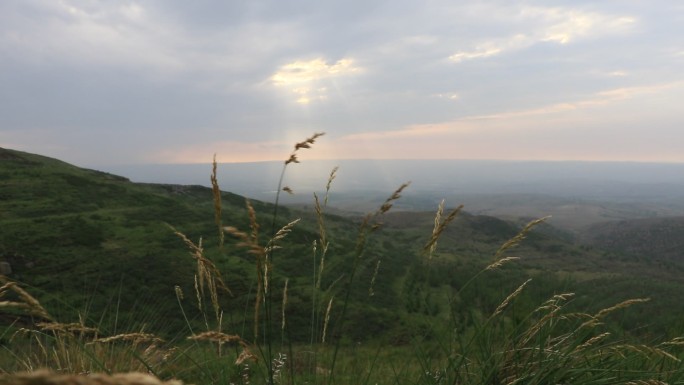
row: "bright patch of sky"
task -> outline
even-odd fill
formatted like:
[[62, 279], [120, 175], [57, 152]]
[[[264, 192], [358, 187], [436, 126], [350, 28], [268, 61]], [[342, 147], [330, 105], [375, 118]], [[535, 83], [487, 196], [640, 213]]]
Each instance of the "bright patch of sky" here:
[[341, 158], [607, 160], [684, 162], [684, 117], [680, 105], [684, 95], [684, 7], [676, 1], [460, 1], [292, 1], [258, 0], [243, 2], [161, 0], [106, 2], [87, 0], [3, 0], [0, 5], [0, 146], [54, 156], [79, 165], [94, 167], [108, 164], [209, 162], [215, 152], [220, 161], [286, 160], [292, 145], [317, 131], [328, 133], [302, 157], [325, 159]]
[[354, 67], [351, 59], [341, 59], [333, 64], [329, 65], [321, 58], [305, 61], [297, 61], [283, 65], [271, 78], [274, 85], [283, 87], [288, 89], [296, 95], [296, 102], [302, 104], [308, 104], [313, 100], [326, 100], [327, 87], [318, 87], [321, 83], [336, 77], [347, 76], [360, 71], [359, 67]]

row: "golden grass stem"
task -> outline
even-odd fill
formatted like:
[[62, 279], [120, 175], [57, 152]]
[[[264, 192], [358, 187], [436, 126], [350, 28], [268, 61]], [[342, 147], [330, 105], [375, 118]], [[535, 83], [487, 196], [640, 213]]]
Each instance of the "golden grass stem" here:
[[505, 308], [509, 305], [511, 301], [521, 293], [524, 288], [531, 280], [532, 279], [528, 279], [522, 284], [513, 292], [509, 295], [507, 297], [496, 309], [492, 316], [493, 317], [503, 312]]
[[212, 172], [210, 177], [212, 188], [212, 192], [214, 207], [215, 223], [218, 229], [219, 235], [219, 243], [221, 249], [224, 244], [224, 235], [222, 223], [222, 200], [221, 191], [218, 184], [217, 175], [217, 169], [216, 154], [214, 154], [212, 165]]
[[331, 297], [328, 303], [324, 319], [323, 331], [322, 336], [322, 343], [325, 344], [328, 327], [329, 323], [332, 306], [334, 297]]
[[282, 314], [281, 331], [284, 332], [286, 325], [286, 310], [288, 298], [288, 287], [289, 279], [286, 279], [283, 291], [282, 306]]
[[432, 233], [430, 238], [426, 244], [423, 248], [423, 250], [428, 256], [428, 260], [431, 260], [434, 252], [436, 248], [437, 242], [439, 238], [446, 228], [457, 216], [465, 206], [461, 205], [451, 211], [442, 222], [441, 219], [443, 213], [444, 205], [444, 199], [440, 204], [437, 212], [435, 218], [435, 225]]

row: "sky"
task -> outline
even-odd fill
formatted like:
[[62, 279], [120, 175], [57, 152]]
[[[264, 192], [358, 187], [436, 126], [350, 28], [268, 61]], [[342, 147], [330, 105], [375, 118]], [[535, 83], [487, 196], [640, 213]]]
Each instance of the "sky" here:
[[288, 159], [294, 144], [316, 132], [326, 132], [300, 159], [470, 159], [684, 162], [684, 2], [668, 0], [455, 1], [451, 0], [240, 1], [172, 0], [124, 1], [63, 0], [1, 0], [0, 5], [0, 146], [56, 157], [84, 167], [152, 163], [207, 163], [215, 153], [219, 162], [247, 162]]

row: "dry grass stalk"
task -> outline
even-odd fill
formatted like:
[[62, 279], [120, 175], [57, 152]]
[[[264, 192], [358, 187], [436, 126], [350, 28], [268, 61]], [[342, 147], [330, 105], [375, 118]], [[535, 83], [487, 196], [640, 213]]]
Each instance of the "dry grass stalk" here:
[[660, 346], [684, 346], [684, 337], [676, 337], [669, 341], [664, 342], [659, 345]]
[[256, 213], [250, 201], [246, 199], [246, 206], [250, 222], [250, 233], [248, 234], [237, 229], [231, 226], [223, 228], [225, 231], [241, 240], [238, 246], [247, 248], [247, 253], [254, 255], [256, 258], [257, 286], [254, 310], [254, 333], [255, 339], [258, 335], [258, 331], [261, 305], [269, 289], [268, 285], [269, 279], [270, 262], [268, 259], [269, 254], [273, 249], [273, 242], [281, 239], [290, 232], [292, 228], [299, 220], [294, 221], [285, 226], [278, 232], [274, 236], [269, 245], [265, 248], [259, 244], [259, 231], [260, 227], [257, 218]]
[[287, 295], [288, 293], [288, 285], [289, 279], [286, 279], [284, 288], [283, 292], [282, 309], [282, 317], [281, 330], [285, 331], [286, 321], [286, 309], [288, 297]]
[[[431, 238], [435, 236], [441, 223], [441, 219], [443, 214], [444, 209], [445, 199], [442, 199], [439, 204], [434, 220], [434, 224]], [[436, 239], [433, 244], [429, 247], [428, 254], [428, 260], [431, 260], [434, 252], [436, 249], [437, 243]]]
[[202, 302], [201, 298], [205, 298], [205, 287], [209, 292], [209, 297], [217, 320], [219, 318], [220, 308], [218, 301], [218, 288], [222, 289], [232, 295], [231, 291], [225, 284], [222, 278], [219, 270], [212, 261], [205, 257], [202, 246], [202, 238], [197, 245], [189, 239], [182, 233], [169, 225], [172, 230], [178, 237], [182, 239], [191, 252], [192, 257], [197, 261], [197, 275], [195, 281], [195, 287], [197, 291], [198, 305], [202, 309]]
[[533, 313], [542, 312], [547, 312], [538, 321], [529, 327], [521, 339], [523, 345], [527, 345], [537, 334], [544, 326], [553, 322], [558, 317], [558, 313], [563, 309], [561, 302], [565, 302], [575, 295], [572, 293], [564, 293], [552, 296], [549, 300], [545, 301], [542, 305], [535, 309]]
[[17, 284], [14, 282], [8, 282], [7, 278], [3, 276], [0, 276], [0, 280], [2, 280], [2, 282], [6, 282], [1, 286], [0, 287], [0, 298], [1, 298], [10, 290], [12, 286]]
[[250, 227], [251, 231], [249, 239], [249, 252], [253, 253], [256, 257], [257, 261], [256, 265], [257, 269], [257, 276], [258, 284], [254, 310], [254, 332], [255, 340], [258, 335], [259, 317], [261, 304], [268, 292], [268, 264], [267, 255], [264, 248], [259, 245], [258, 239], [260, 226], [257, 220], [256, 213], [250, 201], [246, 199], [246, 205], [250, 221]]
[[444, 201], [442, 201], [439, 206], [435, 218], [435, 225], [433, 231], [429, 240], [423, 248], [423, 251], [428, 254], [428, 260], [432, 259], [432, 255], [436, 249], [437, 242], [439, 238], [446, 228], [457, 216], [465, 206], [461, 205], [451, 211], [444, 220], [441, 220], [443, 213], [444, 205]]
[[635, 304], [642, 303], [650, 301], [650, 298], [638, 298], [634, 299], [630, 299], [622, 302], [611, 307], [600, 310], [593, 318], [599, 319], [604, 317], [608, 314], [617, 310], [625, 308], [631, 306]]
[[235, 365], [241, 365], [247, 361], [257, 362], [258, 361], [258, 357], [254, 354], [251, 351], [246, 345], [242, 345], [242, 350], [240, 354], [237, 358], [235, 362]]
[[627, 300], [615, 305], [601, 310], [595, 314], [588, 317], [589, 319], [580, 326], [580, 328], [589, 327], [594, 327], [600, 324], [600, 320], [609, 314], [617, 310], [625, 308], [635, 304], [651, 301], [649, 298], [643, 298], [641, 299], [631, 299]]
[[212, 172], [210, 177], [212, 188], [212, 192], [214, 207], [215, 222], [217, 226], [219, 233], [219, 244], [222, 248], [224, 244], [224, 233], [222, 230], [222, 201], [221, 192], [218, 184], [217, 177], [217, 169], [216, 154], [214, 154], [212, 165]]
[[325, 344], [326, 336], [330, 318], [331, 311], [334, 297], [331, 297], [327, 306], [326, 313], [324, 319], [324, 323], [322, 337], [322, 343]]
[[493, 317], [501, 313], [508, 306], [511, 301], [521, 293], [524, 288], [531, 280], [532, 279], [529, 279], [522, 284], [513, 292], [500, 304], [492, 315], [492, 317]]
[[244, 247], [247, 249], [247, 253], [253, 255], [257, 256], [257, 258], [262, 258], [265, 253], [265, 249], [257, 243], [258, 244], [253, 244], [253, 239], [251, 235], [247, 233], [240, 230], [233, 226], [227, 226], [223, 228], [225, 232], [239, 239], [241, 241], [236, 245], [239, 247]]
[[31, 314], [50, 321], [52, 318], [47, 311], [36, 298], [31, 295], [22, 288], [15, 282], [9, 280], [6, 276], [0, 275], [0, 283], [4, 283], [0, 288], [0, 298], [4, 297], [7, 293], [12, 292], [16, 294], [22, 302], [12, 301], [0, 301], [0, 308], [5, 307], [11, 307], [23, 309], [27, 311]]
[[379, 269], [381, 262], [380, 258], [379, 260], [378, 258], [374, 271], [369, 288], [369, 296], [374, 296], [374, 292], [373, 290], [376, 279]]
[[[39, 335], [43, 333], [42, 332], [34, 329], [26, 328], [19, 328], [18, 330], [13, 333], [9, 340], [11, 342], [12, 342], [19, 336], [35, 335]], [[41, 344], [40, 339], [35, 340], [40, 344]]]
[[394, 201], [398, 200], [401, 196], [401, 194], [405, 188], [409, 186], [411, 182], [408, 182], [403, 184], [388, 198], [386, 200], [380, 208], [376, 214], [383, 214], [390, 210], [393, 205]]
[[330, 188], [333, 181], [336, 177], [337, 172], [339, 168], [338, 166], [335, 166], [332, 170], [329, 176], [326, 186], [326, 193], [324, 199], [324, 206], [327, 206], [329, 195]]
[[355, 250], [356, 260], [362, 257], [363, 253], [369, 233], [377, 230], [381, 227], [381, 223], [375, 221], [377, 217], [389, 211], [393, 205], [393, 202], [399, 199], [404, 189], [410, 185], [410, 182], [402, 184], [389, 198], [388, 197], [377, 211], [367, 214], [362, 221], [357, 239]]
[[218, 287], [226, 291], [232, 295], [230, 289], [226, 286], [221, 277], [220, 272], [213, 262], [203, 255], [202, 240], [200, 239], [199, 244], [196, 244], [189, 239], [182, 233], [169, 225], [171, 229], [178, 237], [182, 239], [191, 252], [192, 257], [196, 260], [198, 265], [197, 268], [200, 280], [200, 289], [204, 291], [204, 284], [215, 286], [214, 283], [218, 283]]
[[259, 242], [258, 239], [260, 226], [257, 219], [256, 212], [250, 200], [246, 199], [246, 202], [245, 202], [250, 222], [250, 231], [251, 229], [250, 237], [251, 243], [258, 246]]
[[203, 308], [203, 304], [202, 295], [199, 288], [199, 282], [197, 274], [195, 274], [194, 277], [194, 288], [198, 307], [201, 312], [204, 313]]
[[[325, 264], [325, 259], [327, 252], [329, 244], [327, 240], [327, 234], [324, 222], [323, 211], [318, 197], [316, 193], [314, 193], [315, 210], [317, 219], [317, 223], [319, 228], [319, 241], [322, 247], [321, 258], [319, 264], [318, 274], [316, 284], [316, 288], [320, 288], [323, 273]], [[314, 257], [316, 252], [316, 244], [314, 244]], [[333, 174], [330, 175], [332, 179], [335, 170], [333, 170]], [[329, 186], [331, 179], [330, 179], [327, 186]], [[326, 194], [326, 201], [327, 199], [327, 192]]]
[[292, 221], [281, 228], [269, 242], [265, 250], [266, 255], [272, 250], [279, 247], [275, 243], [285, 238], [292, 230], [297, 223], [300, 222], [301, 218], [299, 218]]
[[[526, 237], [529, 232], [536, 226], [546, 221], [551, 216], [547, 216], [542, 218], [531, 221], [517, 234], [513, 237], [504, 243], [497, 251], [494, 256], [494, 262], [488, 266], [495, 266], [503, 264], [502, 259], [507, 257], [503, 256], [504, 252], [519, 245]], [[498, 263], [502, 262], [501, 264]]]
[[321, 281], [321, 275], [323, 271], [324, 261], [324, 255], [323, 255], [319, 264], [319, 267], [317, 272], [316, 269], [315, 264], [317, 252], [317, 247], [318, 241], [313, 239], [312, 244], [312, 250], [314, 261], [314, 286], [316, 289], [320, 289]]
[[670, 353], [656, 347], [649, 346], [645, 345], [640, 345], [624, 344], [611, 347], [611, 350], [615, 351], [620, 353], [624, 351], [630, 351], [638, 353], [642, 355], [647, 358], [651, 356], [657, 356], [662, 358], [666, 358], [676, 362], [681, 362], [681, 360]]
[[62, 332], [72, 334], [76, 333], [83, 334], [93, 334], [97, 335], [99, 332], [99, 330], [95, 328], [85, 326], [81, 323], [69, 323], [67, 324], [55, 322], [46, 323], [44, 322], [40, 322], [35, 325], [43, 331]]
[[323, 247], [327, 244], [326, 239], [326, 234], [325, 230], [323, 214], [323, 210], [319, 200], [318, 196], [314, 191], [314, 207], [317, 219], [317, 223], [319, 228], [319, 232], [320, 242]]
[[591, 338], [584, 343], [578, 346], [574, 349], [574, 352], [579, 352], [593, 345], [609, 336], [612, 333], [606, 332], [603, 333], [598, 335]]
[[509, 256], [508, 257], [504, 257], [497, 260], [496, 260], [485, 268], [485, 270], [490, 270], [498, 268], [509, 262], [520, 259], [519, 257]]
[[298, 150], [303, 149], [307, 149], [311, 148], [311, 145], [314, 144], [316, 139], [324, 135], [324, 133], [316, 133], [309, 137], [305, 141], [296, 143], [293, 151], [289, 157], [285, 162], [285, 166], [291, 163], [299, 163], [297, 156]]
[[27, 373], [19, 373], [0, 375], [0, 384], [5, 385], [111, 385], [183, 385], [181, 381], [176, 380], [162, 381], [148, 374], [142, 373], [123, 373], [111, 375], [100, 374], [77, 375], [56, 373], [44, 370]]
[[238, 335], [231, 335], [216, 331], [208, 331], [188, 337], [186, 337], [190, 340], [199, 341], [206, 341], [215, 342], [221, 344], [233, 342], [237, 342], [241, 345], [244, 345], [245, 343], [242, 338]]
[[31, 306], [27, 304], [22, 302], [8, 301], [0, 301], [0, 308], [16, 308], [26, 310], [30, 312], [32, 310]]
[[184, 294], [181, 287], [179, 285], [175, 285], [174, 288], [175, 293], [178, 300], [183, 300], [184, 298]]
[[126, 333], [104, 338], [95, 339], [88, 344], [101, 343], [107, 343], [121, 341], [127, 341], [137, 345], [137, 344], [146, 343], [159, 344], [165, 342], [162, 339], [150, 333], [145, 333], [140, 332], [136, 333]]

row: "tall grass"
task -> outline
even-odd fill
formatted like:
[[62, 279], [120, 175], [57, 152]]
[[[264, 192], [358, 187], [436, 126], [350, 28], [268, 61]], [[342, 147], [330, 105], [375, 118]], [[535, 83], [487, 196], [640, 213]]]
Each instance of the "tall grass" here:
[[[593, 313], [570, 309], [573, 293], [556, 293], [521, 318], [508, 316], [511, 308], [528, 287], [530, 280], [519, 282], [517, 288], [501, 298], [499, 305], [487, 314], [486, 309], [471, 309], [472, 325], [464, 327], [457, 321], [458, 303], [473, 283], [518, 258], [511, 253], [544, 218], [530, 222], [497, 250], [486, 265], [450, 295], [443, 305], [449, 309], [445, 318], [426, 316], [433, 340], [427, 339], [425, 330], [416, 331], [404, 346], [345, 344], [343, 338], [353, 291], [367, 288], [368, 296], [374, 295], [382, 259], [367, 258], [368, 246], [374, 233], [382, 229], [382, 219], [410, 184], [402, 184], [374, 211], [359, 220], [356, 240], [340, 276], [328, 277], [333, 239], [326, 226], [328, 197], [338, 169], [330, 172], [323, 199], [313, 194], [317, 238], [312, 242], [309, 286], [289, 284], [295, 277], [275, 278], [279, 263], [277, 252], [300, 223], [300, 218], [280, 218], [280, 192], [294, 193], [292, 188], [284, 185], [287, 168], [299, 162], [299, 152], [310, 147], [324, 134], [318, 133], [298, 143], [283, 164], [266, 238], [253, 203], [245, 201], [249, 229], [225, 226], [215, 157], [210, 175], [219, 248], [232, 241], [254, 261], [254, 284], [244, 303], [234, 303], [229, 282], [224, 282], [216, 261], [206, 256], [202, 240], [195, 242], [171, 226], [196, 263], [192, 294], [175, 287], [180, 317], [184, 318], [188, 334], [166, 341], [144, 330], [108, 335], [85, 321], [69, 324], [55, 321], [36, 299], [16, 283], [0, 276], [0, 308], [12, 309], [17, 319], [32, 320], [28, 326], [9, 325], [0, 337], [10, 341], [1, 351], [14, 364], [1, 367], [0, 383], [11, 383], [31, 375], [11, 374], [19, 371], [35, 372], [34, 377], [56, 376], [38, 371], [41, 367], [64, 373], [88, 373], [147, 372], [166, 379], [177, 379], [199, 384], [551, 384], [684, 384], [681, 348], [684, 338], [645, 342], [613, 334], [604, 323], [607, 316], [649, 300], [644, 298], [631, 299]], [[461, 205], [445, 214], [445, 202], [438, 205], [433, 228], [424, 244], [422, 262], [424, 285], [428, 284], [431, 266], [441, 236], [462, 211]], [[310, 321], [294, 325], [287, 317], [292, 289], [311, 290]], [[237, 324], [224, 320], [226, 304], [234, 308], [244, 308], [243, 319], [251, 322], [250, 328], [224, 330]], [[294, 342], [290, 336], [295, 328], [305, 330], [309, 343]], [[372, 269], [370, 282], [359, 282], [361, 269]]]

